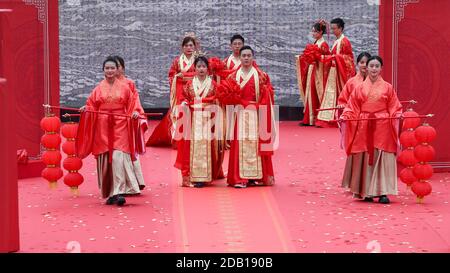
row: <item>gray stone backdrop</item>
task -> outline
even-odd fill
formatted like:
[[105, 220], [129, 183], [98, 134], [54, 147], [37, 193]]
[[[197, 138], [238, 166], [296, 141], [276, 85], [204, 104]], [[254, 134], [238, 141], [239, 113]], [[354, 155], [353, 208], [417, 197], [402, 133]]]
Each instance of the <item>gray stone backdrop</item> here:
[[[169, 107], [169, 90], [167, 73], [173, 58], [179, 54], [181, 41], [185, 33], [193, 30], [200, 40], [202, 49], [212, 56], [225, 57], [229, 55], [229, 38], [236, 33], [242, 34], [246, 39], [246, 43], [255, 49], [257, 62], [270, 76], [276, 92], [276, 102], [283, 106], [301, 106], [295, 73], [295, 62], [294, 55], [300, 53], [307, 43], [311, 42], [310, 33], [312, 24], [321, 17], [328, 21], [335, 17], [341, 17], [346, 21], [345, 34], [352, 42], [355, 55], [364, 50], [374, 53], [378, 53], [378, 6], [374, 5], [372, 0], [285, 0], [281, 1], [269, 0], [212, 0], [207, 1], [193, 0], [189, 1], [171, 0], [164, 1], [124, 0], [59, 0], [60, 38], [60, 58], [61, 104], [76, 107], [83, 105], [89, 93], [102, 78], [101, 64], [107, 55], [118, 54], [125, 58], [128, 76], [136, 81], [144, 108], [154, 108]], [[330, 46], [335, 36], [330, 34]]]

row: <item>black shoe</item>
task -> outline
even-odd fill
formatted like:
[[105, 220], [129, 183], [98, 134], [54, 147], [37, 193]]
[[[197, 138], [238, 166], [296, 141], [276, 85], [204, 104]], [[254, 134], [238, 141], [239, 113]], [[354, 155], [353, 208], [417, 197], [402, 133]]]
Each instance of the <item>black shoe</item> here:
[[303, 123], [304, 122], [300, 122], [299, 125], [300, 126], [306, 127], [308, 126], [312, 126], [314, 125]]
[[193, 183], [195, 188], [200, 188], [204, 187], [203, 183], [197, 182], [198, 183]]
[[106, 205], [112, 205], [116, 203], [117, 201], [117, 196], [112, 196], [108, 198], [106, 202]]
[[119, 206], [123, 206], [126, 202], [125, 196], [124, 198], [122, 195], [118, 195], [117, 200], [117, 205]]
[[261, 182], [259, 182], [255, 180], [249, 180], [248, 182], [248, 186], [260, 186], [264, 184]]
[[365, 202], [372, 202], [375, 200], [371, 197], [366, 197], [362, 200]]
[[146, 186], [144, 185], [139, 185], [139, 189], [142, 191]]
[[378, 201], [379, 203], [384, 204], [389, 204], [390, 202], [389, 198], [386, 196], [384, 195], [380, 197]]

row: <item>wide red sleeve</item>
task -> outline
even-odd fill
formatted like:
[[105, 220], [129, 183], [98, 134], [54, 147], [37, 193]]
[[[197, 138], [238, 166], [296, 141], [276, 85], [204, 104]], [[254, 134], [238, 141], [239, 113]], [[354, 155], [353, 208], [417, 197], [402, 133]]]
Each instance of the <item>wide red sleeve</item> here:
[[178, 57], [174, 59], [168, 73], [170, 87], [172, 85], [172, 81], [176, 74], [177, 74], [181, 71], [180, 70], [178, 62], [179, 58]]
[[[76, 156], [82, 159], [87, 157], [92, 151], [92, 147], [95, 134], [95, 130], [97, 119], [97, 114], [87, 111], [80, 114], [80, 118], [79, 127], [78, 125], [77, 135], [75, 143], [76, 147]], [[86, 110], [94, 111], [98, 111], [98, 103], [96, 97], [99, 87], [96, 87], [91, 93], [91, 94], [87, 100], [86, 106]]]
[[[393, 88], [391, 84], [389, 87], [389, 97], [387, 105], [388, 111], [391, 117], [398, 117], [401, 115], [402, 111], [402, 105], [399, 100], [396, 92]], [[398, 119], [392, 119], [391, 122], [392, 134], [393, 140], [394, 138], [396, 142], [398, 142], [399, 134], [399, 130], [400, 120]]]
[[340, 54], [336, 54], [335, 57], [337, 67], [338, 65], [338, 70], [340, 74], [344, 81], [345, 82], [355, 75], [356, 73], [352, 48], [350, 41], [348, 39], [344, 38], [341, 42], [341, 47]]
[[305, 57], [303, 53], [302, 55], [299, 55], [296, 61], [297, 71], [298, 75], [297, 77], [301, 80], [299, 81], [301, 96], [304, 101], [306, 87], [307, 81], [307, 75], [308, 71], [309, 63]]
[[321, 54], [324, 55], [328, 55], [330, 54], [330, 50], [329, 45], [325, 42], [324, 41], [321, 45], [320, 50], [321, 50]]
[[190, 90], [192, 87], [192, 81], [188, 81], [183, 87], [183, 90], [180, 95], [180, 102], [184, 102], [189, 103], [193, 101], [194, 99], [191, 94]]
[[[360, 112], [362, 101], [360, 87], [358, 87], [351, 95], [341, 116], [344, 120], [353, 119], [358, 119]], [[346, 151], [347, 155], [351, 155], [351, 150], [354, 139], [355, 139], [357, 130], [360, 123], [359, 121], [344, 121], [341, 125], [342, 141], [344, 150]]]
[[344, 87], [341, 92], [338, 99], [338, 105], [341, 105], [346, 106], [347, 103], [350, 97], [351, 93], [351, 89], [350, 85], [351, 85], [349, 81], [344, 85]]
[[258, 103], [259, 113], [261, 115], [259, 119], [260, 125], [265, 127], [260, 131], [259, 140], [259, 155], [273, 155], [274, 151], [274, 145], [277, 135], [275, 121], [275, 116], [273, 112], [274, 101], [273, 88], [270, 82], [270, 79], [268, 75], [264, 73], [265, 75], [264, 81], [262, 81], [260, 86], [261, 92], [260, 99]]

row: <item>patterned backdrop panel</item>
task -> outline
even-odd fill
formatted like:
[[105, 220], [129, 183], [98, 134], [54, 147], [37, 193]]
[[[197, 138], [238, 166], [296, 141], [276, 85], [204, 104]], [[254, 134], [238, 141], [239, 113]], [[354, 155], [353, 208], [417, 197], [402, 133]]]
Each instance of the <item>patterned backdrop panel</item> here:
[[[263, 0], [215, 0], [207, 1], [193, 0], [189, 1], [171, 0], [164, 1], [148, 0], [60, 0], [60, 54], [61, 104], [78, 107], [84, 104], [89, 93], [102, 78], [101, 64], [105, 57], [111, 54], [117, 54], [124, 57], [126, 64], [126, 74], [136, 82], [144, 108], [169, 107], [169, 98], [168, 71], [173, 58], [179, 54], [181, 49], [181, 40], [186, 32], [195, 32], [201, 43], [202, 50], [213, 56], [225, 57], [230, 54], [229, 39], [234, 33], [240, 33], [245, 37], [246, 43], [255, 49], [257, 62], [270, 76], [276, 92], [276, 103], [285, 106], [301, 106], [297, 84], [294, 56], [302, 52], [306, 44], [311, 42], [310, 31], [313, 23], [321, 17], [328, 21], [335, 17], [341, 17], [346, 21], [345, 34], [352, 42], [355, 55], [364, 50], [374, 53], [378, 53], [378, 7], [373, 0], [285, 0], [281, 1]], [[334, 36], [329, 35], [329, 43], [333, 44]]]

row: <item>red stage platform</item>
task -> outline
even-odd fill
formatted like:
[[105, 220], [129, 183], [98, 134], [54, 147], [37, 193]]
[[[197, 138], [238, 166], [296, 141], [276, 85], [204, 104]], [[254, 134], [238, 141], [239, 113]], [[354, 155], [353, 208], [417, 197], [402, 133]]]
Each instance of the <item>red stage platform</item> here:
[[121, 208], [116, 206], [106, 206], [97, 188], [96, 165], [92, 157], [85, 161], [83, 172], [85, 183], [80, 187], [81, 197], [74, 198], [67, 187], [61, 183], [56, 191], [49, 190], [46, 181], [40, 178], [20, 180], [20, 219], [22, 252], [64, 252], [68, 251], [95, 252], [259, 252], [354, 252], [365, 253], [373, 251], [380, 247], [381, 252], [450, 252], [450, 174], [436, 174], [432, 180], [433, 194], [425, 199], [425, 204], [417, 204], [414, 196], [403, 184], [399, 185], [400, 195], [391, 198], [392, 204], [365, 203], [354, 199], [339, 186], [345, 161], [344, 152], [339, 149], [339, 134], [337, 130], [299, 127], [297, 122], [281, 122], [280, 149], [275, 153], [274, 162], [276, 185], [272, 187], [253, 187], [245, 189], [228, 188], [224, 180], [216, 181], [213, 186], [200, 189], [178, 187], [181, 180], [179, 172], [173, 166], [176, 154], [175, 150], [164, 148], [151, 148], [141, 160], [147, 187], [141, 196], [127, 198], [127, 205]]

